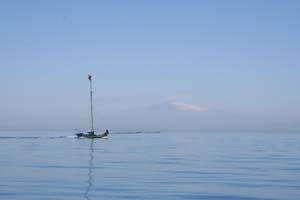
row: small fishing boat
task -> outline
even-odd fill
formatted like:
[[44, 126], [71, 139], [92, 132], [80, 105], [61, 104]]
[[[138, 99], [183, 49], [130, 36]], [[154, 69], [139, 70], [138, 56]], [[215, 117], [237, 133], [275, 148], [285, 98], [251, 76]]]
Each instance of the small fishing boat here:
[[88, 79], [90, 83], [90, 96], [91, 112], [91, 127], [90, 131], [87, 132], [87, 134], [83, 133], [76, 133], [76, 136], [79, 138], [87, 138], [91, 139], [102, 138], [108, 135], [109, 133], [109, 132], [107, 129], [104, 133], [100, 134], [95, 134], [93, 122], [93, 102], [92, 93], [93, 95], [92, 88], [92, 75], [88, 75]]

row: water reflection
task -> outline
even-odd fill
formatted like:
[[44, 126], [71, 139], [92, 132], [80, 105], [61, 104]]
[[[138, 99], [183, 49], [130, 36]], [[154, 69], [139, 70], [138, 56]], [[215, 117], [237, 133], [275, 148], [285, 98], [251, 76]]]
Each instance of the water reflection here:
[[88, 180], [87, 183], [88, 181], [88, 186], [87, 186], [84, 194], [84, 198], [88, 200], [90, 200], [89, 193], [93, 185], [93, 174], [92, 176], [93, 170], [93, 164], [94, 166], [93, 162], [94, 158], [93, 154], [94, 150], [93, 144], [94, 146], [94, 139], [89, 139], [91, 140], [90, 145], [89, 162]]

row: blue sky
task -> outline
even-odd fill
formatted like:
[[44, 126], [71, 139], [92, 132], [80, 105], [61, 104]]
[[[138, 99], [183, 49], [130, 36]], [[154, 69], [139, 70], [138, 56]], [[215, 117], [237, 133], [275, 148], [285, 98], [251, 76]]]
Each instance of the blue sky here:
[[[84, 128], [88, 126], [89, 115], [87, 74], [91, 72], [94, 76], [95, 102], [95, 126], [116, 129], [134, 129], [135, 113], [137, 109], [150, 110], [155, 104], [159, 108], [169, 103], [174, 109], [181, 110], [183, 117], [193, 109], [180, 109], [176, 104], [185, 105], [189, 108], [205, 108], [208, 112], [201, 112], [201, 117], [190, 115], [196, 123], [188, 125], [193, 129], [202, 129], [199, 120], [210, 120], [206, 129], [216, 129], [271, 130], [300, 130], [300, 92], [298, 92], [300, 83], [300, 32], [299, 19], [300, 1], [292, 1], [175, 1], [51, 1], [2, 1], [0, 3], [0, 89], [1, 93], [0, 110], [0, 129], [41, 129]], [[242, 123], [238, 120], [222, 127], [222, 121], [228, 116], [222, 114], [217, 118], [205, 118], [205, 113], [225, 113], [248, 120], [249, 124]], [[162, 121], [150, 123], [151, 119], [146, 118], [139, 124], [152, 124], [153, 129], [181, 129], [186, 124], [164, 126]], [[118, 123], [124, 115], [132, 117], [133, 123]], [[172, 112], [167, 110], [164, 114], [172, 119]]]

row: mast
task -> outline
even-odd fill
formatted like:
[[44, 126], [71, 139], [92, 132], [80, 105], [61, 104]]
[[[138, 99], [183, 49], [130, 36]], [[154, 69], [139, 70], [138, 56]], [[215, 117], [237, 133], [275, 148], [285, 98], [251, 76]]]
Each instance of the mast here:
[[91, 132], [95, 133], [94, 132], [93, 117], [93, 107], [92, 92], [92, 75], [89, 74], [88, 77], [90, 84], [90, 102], [91, 108], [90, 106], [91, 112]]

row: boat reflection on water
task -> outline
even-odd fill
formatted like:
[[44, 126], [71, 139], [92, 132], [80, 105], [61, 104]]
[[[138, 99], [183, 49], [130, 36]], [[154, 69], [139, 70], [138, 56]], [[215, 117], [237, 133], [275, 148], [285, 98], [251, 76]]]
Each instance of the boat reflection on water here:
[[93, 174], [93, 169], [94, 163], [93, 165], [94, 155], [93, 157], [94, 150], [94, 146], [93, 148], [94, 143], [94, 139], [91, 139], [90, 145], [89, 162], [89, 163], [88, 180], [88, 182], [87, 180], [88, 186], [87, 186], [84, 194], [84, 198], [88, 200], [90, 200], [89, 193], [93, 185], [93, 177], [92, 172]]

